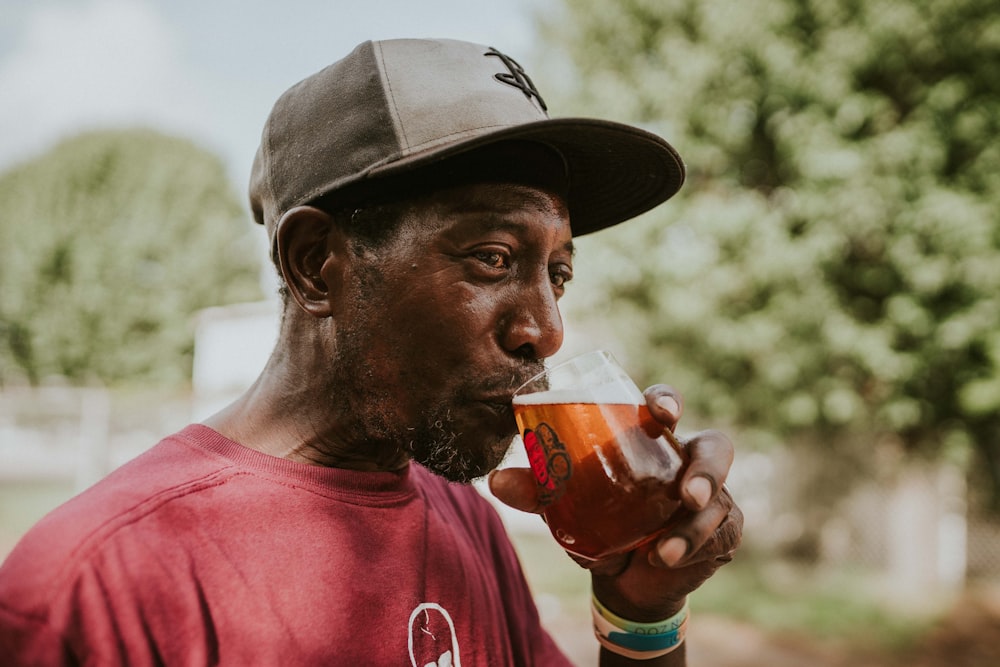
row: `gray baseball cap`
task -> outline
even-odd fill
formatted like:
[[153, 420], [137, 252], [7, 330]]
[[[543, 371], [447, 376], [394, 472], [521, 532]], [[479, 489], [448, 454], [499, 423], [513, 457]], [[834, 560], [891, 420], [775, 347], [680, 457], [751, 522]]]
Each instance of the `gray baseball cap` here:
[[[479, 153], [501, 160], [514, 153], [493, 150], [502, 144], [531, 142], [553, 149], [562, 159], [571, 226], [575, 236], [600, 230], [641, 214], [673, 196], [684, 182], [685, 166], [674, 148], [659, 136], [633, 126], [591, 118], [549, 118], [544, 100], [520, 64], [492, 47], [454, 40], [401, 39], [365, 42], [341, 60], [294, 85], [279, 98], [268, 117], [252, 169], [249, 192], [253, 217], [273, 234], [275, 224], [286, 210], [325, 197], [374, 197], [413, 176], [431, 172], [452, 161], [483, 165], [484, 161], [454, 160]], [[507, 164], [484, 175], [517, 171], [521, 165]], [[526, 173], [546, 168], [535, 165], [523, 165]]]

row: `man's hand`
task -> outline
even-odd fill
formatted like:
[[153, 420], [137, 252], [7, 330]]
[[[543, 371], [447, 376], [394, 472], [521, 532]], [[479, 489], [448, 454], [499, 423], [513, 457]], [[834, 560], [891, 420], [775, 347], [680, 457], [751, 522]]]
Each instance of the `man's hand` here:
[[[743, 515], [724, 486], [734, 455], [732, 442], [718, 431], [705, 431], [681, 441], [689, 461], [680, 484], [683, 509], [667, 531], [651, 542], [633, 551], [596, 561], [574, 558], [591, 572], [594, 593], [601, 602], [617, 615], [639, 622], [653, 622], [669, 617], [681, 608], [687, 595], [696, 589], [720, 567], [729, 561], [742, 540]], [[489, 481], [491, 492], [504, 503], [522, 511], [541, 513], [536, 483], [530, 469], [510, 468], [493, 472]], [[676, 391], [665, 385], [656, 385], [646, 390], [645, 395], [651, 415], [673, 432], [682, 412], [682, 399]]]

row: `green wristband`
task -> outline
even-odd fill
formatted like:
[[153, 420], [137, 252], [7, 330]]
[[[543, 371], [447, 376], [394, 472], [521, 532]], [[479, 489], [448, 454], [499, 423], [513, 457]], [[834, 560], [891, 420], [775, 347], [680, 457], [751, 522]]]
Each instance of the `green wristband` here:
[[650, 623], [643, 623], [631, 621], [618, 616], [606, 608], [597, 598], [592, 596], [592, 608], [595, 634], [602, 645], [614, 652], [633, 659], [649, 659], [663, 655], [676, 649], [685, 640], [689, 610], [687, 601], [678, 613], [664, 620]]

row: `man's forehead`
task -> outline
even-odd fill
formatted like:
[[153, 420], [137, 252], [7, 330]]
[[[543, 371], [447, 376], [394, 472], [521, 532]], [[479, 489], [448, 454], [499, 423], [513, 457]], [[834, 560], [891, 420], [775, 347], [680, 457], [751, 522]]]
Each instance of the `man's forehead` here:
[[482, 232], [505, 231], [517, 234], [527, 234], [537, 231], [556, 232], [565, 237], [566, 244], [572, 249], [571, 231], [568, 209], [562, 195], [531, 186], [497, 183], [483, 183], [474, 185], [447, 189], [437, 194], [432, 200], [431, 206], [452, 223], [453, 229]]

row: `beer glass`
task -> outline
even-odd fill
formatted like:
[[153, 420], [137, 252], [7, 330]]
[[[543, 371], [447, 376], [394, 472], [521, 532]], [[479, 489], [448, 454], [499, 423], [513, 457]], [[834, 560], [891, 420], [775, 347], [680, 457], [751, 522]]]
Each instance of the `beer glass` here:
[[678, 488], [685, 457], [673, 434], [651, 416], [642, 393], [609, 352], [599, 350], [576, 356], [535, 376], [514, 393], [513, 411], [539, 490], [545, 521], [556, 540], [568, 551], [590, 560], [636, 548], [665, 529], [681, 503]]

